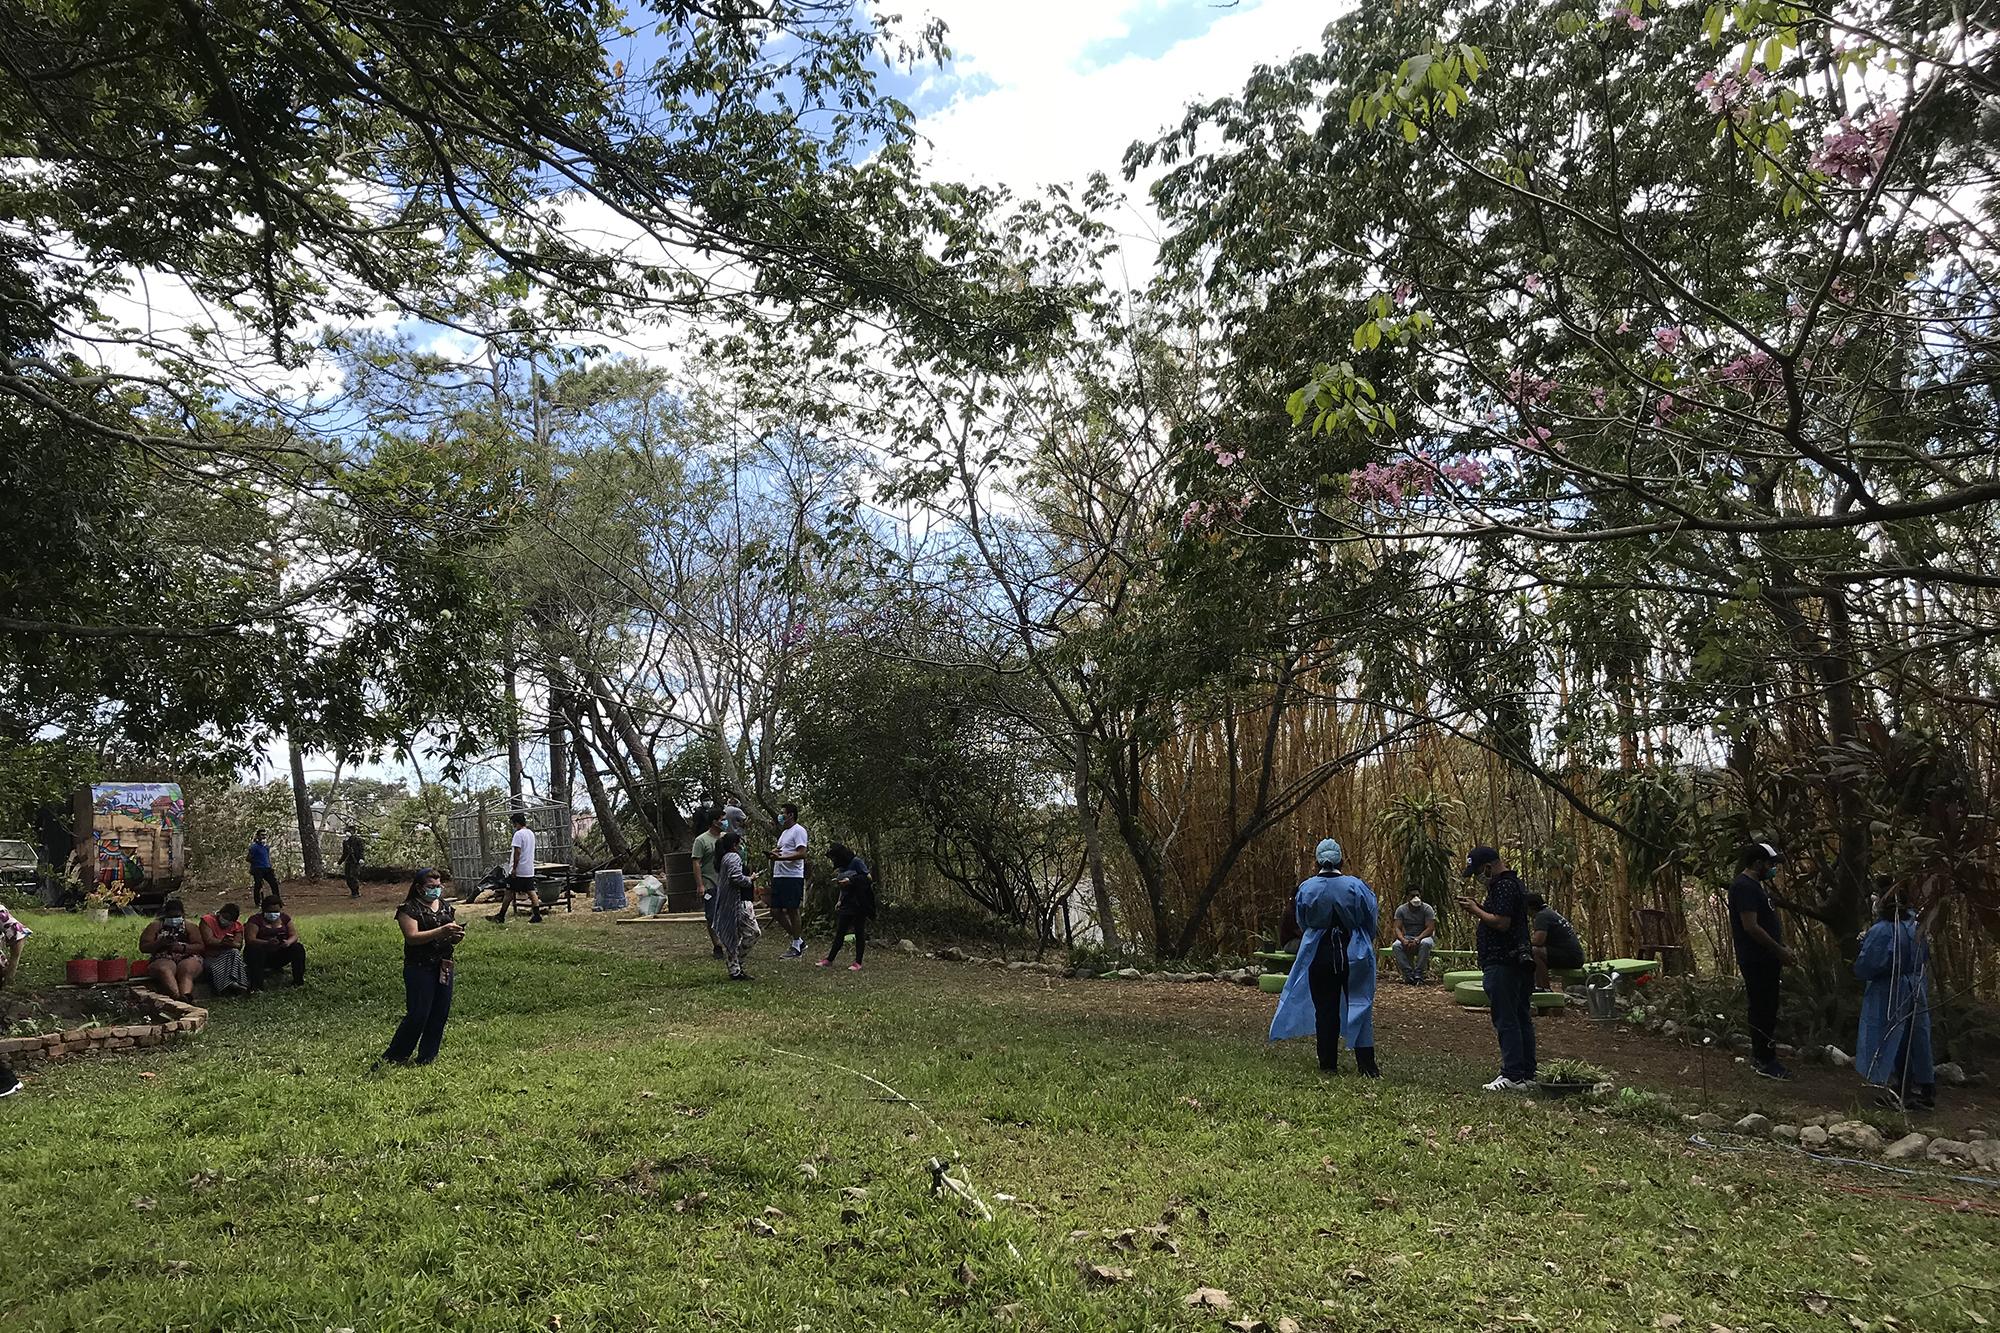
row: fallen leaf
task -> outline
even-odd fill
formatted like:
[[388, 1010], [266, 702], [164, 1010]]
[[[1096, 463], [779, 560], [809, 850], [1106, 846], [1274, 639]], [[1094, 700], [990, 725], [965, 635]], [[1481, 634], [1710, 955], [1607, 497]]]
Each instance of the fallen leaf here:
[[820, 1172], [816, 1166], [808, 1162], [801, 1162], [797, 1169], [802, 1178], [808, 1182], [815, 1182], [820, 1178]]
[[1459, 1126], [1455, 1133], [1456, 1140], [1464, 1142], [1470, 1139], [1474, 1131], [1472, 1126], [1468, 1124]]
[[135, 1197], [132, 1201], [132, 1206], [135, 1211], [144, 1212], [153, 1211], [157, 1206], [157, 1200], [151, 1197]]
[[849, 1200], [862, 1200], [868, 1196], [868, 1191], [865, 1187], [851, 1186], [841, 1189], [841, 1198]]
[[1210, 1287], [1200, 1287], [1184, 1298], [1184, 1304], [1190, 1307], [1219, 1309], [1226, 1310], [1232, 1308], [1233, 1302], [1226, 1291]]
[[955, 1271], [954, 1275], [959, 1284], [969, 1288], [975, 1285], [977, 1281], [977, 1277], [966, 1261], [962, 1260]]
[[760, 1218], [750, 1219], [749, 1230], [755, 1235], [768, 1238], [777, 1236], [777, 1232], [769, 1223]]
[[1082, 1273], [1087, 1279], [1104, 1284], [1113, 1284], [1129, 1280], [1135, 1276], [1135, 1271], [1129, 1268], [1114, 1267], [1085, 1262], [1082, 1266]]
[[1238, 1333], [1268, 1333], [1269, 1327], [1263, 1320], [1249, 1317], [1226, 1321], [1226, 1326]]
[[1132, 1252], [1137, 1250], [1136, 1233], [1132, 1228], [1117, 1232], [1109, 1241], [1110, 1248], [1123, 1252]]
[[761, 1216], [768, 1219], [781, 1219], [785, 1217], [783, 1211], [774, 1206], [767, 1206], [762, 1212]]
[[650, 1090], [641, 1090], [637, 1095], [642, 1099], [653, 1099], [657, 1097], [657, 1093]]
[[1275, 1327], [1275, 1333], [1302, 1333], [1301, 1325], [1295, 1320], [1289, 1317], [1280, 1317], [1277, 1321]]
[[1683, 1316], [1677, 1314], [1663, 1313], [1655, 1318], [1654, 1327], [1661, 1330], [1670, 1330], [1680, 1327], [1685, 1321]]
[[1369, 1276], [1363, 1271], [1357, 1268], [1349, 1267], [1343, 1275], [1344, 1280], [1351, 1285], [1365, 1285], [1370, 1281]]
[[1022, 1307], [1017, 1303], [1010, 1303], [995, 1307], [991, 1312], [993, 1318], [1002, 1321], [1017, 1321], [1020, 1317]]
[[192, 1268], [192, 1261], [184, 1260], [169, 1260], [166, 1265], [167, 1276], [171, 1278], [180, 1278], [186, 1276]]
[[153, 1079], [157, 1078], [157, 1074], [151, 1071], [138, 1071], [137, 1076], [143, 1079]]

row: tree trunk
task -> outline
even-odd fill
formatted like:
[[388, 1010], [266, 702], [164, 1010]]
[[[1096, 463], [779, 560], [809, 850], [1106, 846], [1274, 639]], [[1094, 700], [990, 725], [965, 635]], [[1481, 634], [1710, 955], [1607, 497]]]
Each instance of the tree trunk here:
[[639, 868], [618, 821], [616, 811], [594, 758], [583, 726], [575, 710], [574, 697], [569, 700], [569, 720], [575, 739], [575, 757], [589, 794], [599, 827], [603, 832], [607, 855], [629, 874]]
[[1075, 806], [1083, 836], [1086, 861], [1091, 883], [1093, 901], [1103, 948], [1114, 955], [1121, 951], [1114, 906], [1109, 893], [1105, 874], [1096, 794], [1090, 785], [1089, 744], [1087, 737], [1080, 728], [1075, 735], [1074, 796]]
[[504, 648], [505, 698], [506, 702], [510, 811], [523, 809], [524, 779], [513, 633], [510, 627]]
[[323, 877], [324, 869], [320, 853], [318, 831], [309, 790], [306, 784], [303, 762], [303, 755], [288, 732], [286, 742], [300, 843], [304, 876], [311, 881]]
[[549, 762], [549, 800], [561, 809], [569, 807], [573, 798], [570, 779], [571, 763], [566, 721], [567, 701], [555, 672], [549, 672], [547, 682], [549, 698], [547, 738]]

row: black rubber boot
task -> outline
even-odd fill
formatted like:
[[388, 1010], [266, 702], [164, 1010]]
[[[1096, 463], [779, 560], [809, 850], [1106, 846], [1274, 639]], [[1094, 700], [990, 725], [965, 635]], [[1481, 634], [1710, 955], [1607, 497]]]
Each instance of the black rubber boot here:
[[1380, 1078], [1380, 1072], [1375, 1060], [1374, 1047], [1355, 1047], [1354, 1053], [1359, 1073], [1368, 1078]]

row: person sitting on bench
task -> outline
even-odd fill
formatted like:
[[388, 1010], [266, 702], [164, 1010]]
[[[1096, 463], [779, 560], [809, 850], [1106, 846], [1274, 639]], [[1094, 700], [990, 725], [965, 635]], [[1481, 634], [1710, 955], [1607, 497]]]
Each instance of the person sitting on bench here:
[[1407, 902], [1395, 908], [1394, 917], [1396, 936], [1392, 943], [1392, 953], [1406, 984], [1420, 985], [1425, 983], [1428, 965], [1436, 944], [1435, 937], [1438, 921], [1436, 910], [1425, 902], [1418, 891], [1412, 890]]
[[274, 894], [263, 899], [260, 912], [246, 923], [246, 938], [243, 952], [251, 991], [261, 991], [267, 974], [282, 972], [289, 965], [294, 985], [303, 985], [306, 968], [306, 955], [291, 918], [284, 912], [281, 899]]
[[1548, 905], [1542, 894], [1530, 891], [1523, 899], [1531, 915], [1531, 941], [1535, 962], [1535, 990], [1546, 991], [1551, 989], [1551, 969], [1563, 970], [1581, 968], [1585, 962], [1584, 951], [1572, 926], [1564, 916]]

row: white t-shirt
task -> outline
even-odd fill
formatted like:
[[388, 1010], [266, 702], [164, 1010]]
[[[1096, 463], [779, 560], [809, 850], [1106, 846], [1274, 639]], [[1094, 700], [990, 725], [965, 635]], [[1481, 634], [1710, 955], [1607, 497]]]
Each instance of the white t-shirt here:
[[[780, 832], [776, 848], [781, 853], [803, 852], [808, 843], [807, 830], [796, 822]], [[797, 860], [780, 860], [773, 863], [771, 873], [773, 878], [803, 878], [806, 872], [803, 857]]]
[[531, 828], [524, 827], [514, 830], [510, 846], [520, 854], [510, 860], [508, 872], [511, 877], [531, 878], [535, 873], [536, 836]]

